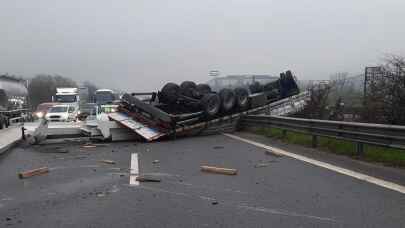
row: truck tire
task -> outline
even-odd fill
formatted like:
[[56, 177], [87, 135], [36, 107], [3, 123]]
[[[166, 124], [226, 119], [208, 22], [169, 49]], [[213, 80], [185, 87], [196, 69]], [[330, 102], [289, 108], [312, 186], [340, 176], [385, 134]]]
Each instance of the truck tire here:
[[198, 84], [196, 89], [197, 89], [198, 92], [203, 95], [207, 94], [212, 92], [211, 87], [207, 84]]
[[167, 83], [162, 89], [160, 95], [160, 99], [162, 103], [171, 104], [176, 103], [177, 100], [179, 96], [180, 91], [180, 87], [177, 84], [173, 83]]
[[244, 110], [248, 109], [249, 105], [249, 95], [247, 89], [243, 88], [236, 88], [234, 91], [236, 98], [236, 106], [237, 106], [239, 110]]
[[7, 129], [10, 125], [10, 121], [9, 118], [6, 118], [5, 121], [5, 126]]
[[221, 107], [222, 111], [227, 112], [231, 110], [235, 105], [235, 101], [236, 101], [234, 92], [230, 89], [224, 88], [226, 89], [222, 89], [219, 93], [219, 96], [221, 100]]
[[4, 118], [0, 116], [0, 129], [3, 129], [3, 126]]
[[181, 83], [180, 88], [181, 92], [184, 96], [191, 97], [193, 98], [197, 89], [197, 84], [191, 81], [185, 81]]
[[200, 104], [202, 109], [207, 117], [214, 117], [219, 112], [221, 105], [221, 101], [219, 96], [217, 95], [219, 94], [210, 93], [209, 94], [205, 94], [201, 100]]

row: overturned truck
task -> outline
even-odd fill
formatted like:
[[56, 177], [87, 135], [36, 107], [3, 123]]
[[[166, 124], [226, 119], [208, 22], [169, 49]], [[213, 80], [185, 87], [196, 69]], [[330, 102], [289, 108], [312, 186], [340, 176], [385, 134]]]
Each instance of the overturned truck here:
[[231, 76], [216, 78], [205, 84], [197, 84], [191, 81], [185, 81], [179, 85], [174, 83], [167, 83], [159, 92], [141, 93], [128, 93], [123, 95], [117, 113], [109, 114], [110, 118], [133, 130], [149, 141], [159, 138], [165, 135], [171, 135], [175, 136], [180, 133], [184, 133], [193, 129], [206, 127], [210, 124], [223, 120], [235, 118], [243, 114], [256, 112], [264, 109], [274, 102], [286, 98], [299, 94], [299, 90], [294, 76], [289, 70], [284, 73], [281, 73], [279, 78], [267, 76]]
[[193, 135], [210, 134], [233, 131], [237, 128], [240, 117], [247, 114], [255, 114], [265, 112], [269, 114], [275, 111], [286, 114], [295, 112], [304, 106], [309, 93], [299, 91], [295, 78], [289, 70], [278, 77], [274, 77], [263, 75], [240, 75], [214, 78], [206, 84], [197, 84], [188, 80], [178, 85], [174, 83], [167, 83], [159, 92], [137, 93], [127, 93], [122, 96], [116, 112], [108, 113], [109, 121], [99, 119], [94, 121], [88, 120], [76, 123], [72, 126], [52, 126], [48, 129], [48, 123], [44, 120], [30, 135], [33, 143], [38, 143], [46, 139], [70, 137], [91, 137], [89, 139], [113, 141], [142, 139], [152, 141], [166, 137], [175, 137], [183, 135], [189, 136]]

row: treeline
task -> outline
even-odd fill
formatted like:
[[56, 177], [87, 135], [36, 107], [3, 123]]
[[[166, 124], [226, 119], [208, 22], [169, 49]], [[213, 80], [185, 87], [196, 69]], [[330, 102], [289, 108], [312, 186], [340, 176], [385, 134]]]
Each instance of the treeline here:
[[366, 93], [364, 93], [364, 74], [356, 77], [351, 77], [346, 73], [338, 73], [332, 76], [329, 81], [322, 83], [314, 83], [305, 86], [311, 92], [311, 96], [307, 103], [307, 106], [299, 113], [294, 116], [298, 117], [316, 119], [326, 119], [331, 120], [365, 122], [387, 124], [405, 125], [405, 57], [391, 55], [386, 57], [380, 65], [383, 77], [369, 82], [366, 87]]
[[[77, 82], [69, 78], [58, 75], [54, 75], [40, 74], [29, 80], [28, 87], [28, 94], [29, 104], [33, 110], [41, 103], [48, 102], [52, 102], [52, 96], [54, 96], [56, 92], [56, 88], [67, 87], [77, 87], [79, 86]], [[94, 101], [94, 94], [97, 89], [97, 86], [90, 82], [86, 81], [80, 86], [88, 87], [89, 93], [89, 99]]]

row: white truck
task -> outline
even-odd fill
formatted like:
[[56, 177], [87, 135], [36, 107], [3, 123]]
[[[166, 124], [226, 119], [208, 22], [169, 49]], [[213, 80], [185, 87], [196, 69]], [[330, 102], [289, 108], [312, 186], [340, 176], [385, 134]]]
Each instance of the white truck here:
[[78, 114], [82, 105], [82, 104], [86, 104], [88, 101], [88, 88], [86, 87], [81, 87], [79, 88], [58, 88], [57, 87], [55, 96], [52, 97], [52, 101], [55, 102], [66, 105], [74, 107], [75, 111], [74, 112]]

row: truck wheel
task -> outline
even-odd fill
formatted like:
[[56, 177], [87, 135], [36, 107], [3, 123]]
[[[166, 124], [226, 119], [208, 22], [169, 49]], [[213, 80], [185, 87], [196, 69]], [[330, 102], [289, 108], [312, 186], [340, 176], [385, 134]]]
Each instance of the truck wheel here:
[[168, 83], [162, 88], [161, 93], [161, 97], [160, 95], [161, 102], [169, 104], [175, 103], [177, 100], [180, 92], [180, 88], [177, 84], [173, 83]]
[[182, 82], [180, 86], [181, 92], [184, 95], [188, 97], [194, 97], [195, 90], [197, 89], [197, 85], [194, 82], [190, 81], [186, 81]]
[[236, 106], [241, 110], [246, 110], [248, 108], [249, 104], [249, 100], [248, 95], [249, 97], [248, 91], [244, 88], [236, 88], [234, 92], [236, 97]]
[[212, 92], [211, 87], [207, 84], [198, 84], [197, 86], [197, 90], [200, 94], [204, 95], [205, 94], [211, 93]]
[[10, 121], [7, 117], [5, 120], [5, 126], [7, 129], [10, 125]]
[[4, 119], [0, 117], [0, 129], [3, 129], [3, 123]]
[[205, 94], [201, 100], [200, 104], [204, 112], [207, 117], [212, 117], [216, 115], [219, 111], [220, 110], [221, 102], [220, 97], [216, 94], [211, 93], [209, 94]]
[[221, 107], [224, 112], [228, 112], [229, 111], [234, 107], [235, 103], [235, 96], [234, 92], [230, 89], [224, 88], [226, 89], [222, 89], [219, 93], [219, 96], [221, 100]]

